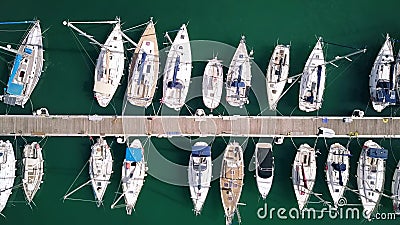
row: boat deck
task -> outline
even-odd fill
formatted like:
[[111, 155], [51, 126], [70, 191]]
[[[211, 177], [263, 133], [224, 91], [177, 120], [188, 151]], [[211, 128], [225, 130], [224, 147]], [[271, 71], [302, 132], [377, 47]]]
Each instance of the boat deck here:
[[343, 122], [343, 117], [296, 117], [274, 116], [205, 116], [201, 117], [195, 116], [109, 116], [65, 115], [58, 115], [45, 117], [41, 116], [25, 115], [0, 115], [0, 136], [13, 136], [17, 135], [30, 136], [125, 136], [152, 136], [161, 137], [184, 136], [239, 136], [266, 137], [284, 136], [299, 137], [316, 137], [318, 132], [318, 127], [322, 127], [329, 128], [335, 131], [335, 137], [346, 137], [359, 135], [357, 137], [385, 137], [400, 138], [400, 118], [396, 117], [388, 118], [373, 117], [355, 118], [352, 122], [348, 123]]

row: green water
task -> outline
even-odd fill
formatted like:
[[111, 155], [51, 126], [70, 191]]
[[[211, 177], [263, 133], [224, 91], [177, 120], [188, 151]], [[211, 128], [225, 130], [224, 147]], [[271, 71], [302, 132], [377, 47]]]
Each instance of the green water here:
[[[191, 40], [210, 40], [220, 42], [236, 47], [242, 34], [246, 35], [248, 48], [254, 50], [253, 72], [256, 63], [263, 73], [278, 38], [281, 43], [291, 43], [291, 75], [300, 73], [309, 54], [316, 41], [316, 36], [323, 36], [326, 41], [357, 47], [368, 47], [367, 53], [353, 57], [354, 61], [350, 63], [344, 60], [337, 63], [340, 68], [328, 67], [324, 105], [318, 115], [349, 115], [355, 107], [364, 110], [367, 116], [396, 116], [398, 107], [387, 108], [380, 114], [373, 111], [369, 103], [368, 75], [376, 55], [384, 40], [384, 34], [389, 33], [394, 38], [400, 38], [400, 22], [397, 16], [400, 4], [397, 0], [387, 1], [288, 1], [207, 1], [55, 1], [2, 1], [1, 21], [22, 20], [38, 17], [45, 32], [44, 46], [46, 51], [45, 71], [32, 96], [33, 108], [47, 107], [51, 114], [122, 114], [123, 97], [128, 77], [123, 78], [111, 105], [106, 108], [99, 107], [92, 96], [94, 64], [99, 52], [82, 37], [76, 38], [72, 32], [62, 24], [62, 20], [105, 20], [120, 16], [125, 28], [145, 22], [152, 15], [155, 19], [160, 50], [164, 41], [163, 32], [172, 30], [189, 21], [188, 29]], [[124, 150], [124, 146], [109, 138], [114, 158], [114, 174], [105, 196], [104, 207], [97, 208], [94, 203], [71, 201], [62, 202], [62, 198], [89, 157], [91, 144], [88, 137], [76, 138], [49, 138], [44, 140], [45, 173], [44, 182], [34, 200], [36, 204], [32, 209], [23, 202], [24, 198], [21, 189], [15, 189], [4, 212], [6, 219], [0, 218], [0, 224], [162, 224], [225, 224], [217, 179], [212, 182], [210, 191], [201, 216], [194, 217], [188, 187], [169, 184], [165, 181], [180, 182], [185, 180], [186, 172], [183, 166], [187, 165], [189, 152], [185, 150], [198, 139], [213, 143], [214, 178], [218, 177], [219, 171], [218, 167], [219, 157], [230, 139], [195, 138], [151, 139], [146, 141], [146, 154], [150, 174], [147, 178], [133, 215], [127, 216], [124, 209], [111, 210], [110, 206], [118, 189]], [[287, 138], [283, 145], [275, 146], [276, 172], [273, 187], [267, 199], [268, 207], [289, 209], [297, 206], [290, 178], [291, 168], [295, 153], [295, 147], [305, 142], [314, 145], [315, 139], [294, 139], [294, 144]], [[273, 219], [258, 219], [257, 214], [258, 207], [264, 207], [264, 202], [260, 200], [253, 175], [251, 159], [257, 139], [235, 138], [246, 147], [245, 153], [246, 175], [241, 202], [246, 203], [240, 209], [243, 224], [320, 224], [319, 220], [280, 220], [275, 215]], [[253, 88], [250, 103], [246, 108], [250, 115], [272, 115], [269, 111], [265, 111], [265, 83], [260, 75], [253, 75]], [[323, 170], [327, 153], [324, 139], [319, 139], [316, 146], [322, 153], [318, 158], [318, 169], [315, 190], [325, 199], [330, 200], [328, 188], [325, 183]], [[298, 85], [294, 85], [282, 99], [278, 106], [280, 113], [287, 115], [317, 115], [317, 113], [303, 113], [296, 108], [298, 101]], [[391, 178], [399, 155], [400, 140], [374, 139], [393, 152], [388, 160], [385, 193], [389, 193]], [[191, 109], [204, 108], [198, 95], [204, 62], [196, 62], [193, 69], [193, 80], [189, 95], [193, 97], [187, 104]], [[350, 145], [352, 153], [350, 187], [356, 189], [356, 165], [363, 140], [353, 139]], [[89, 25], [84, 29], [103, 42], [111, 27], [104, 25]], [[13, 60], [12, 55], [1, 54], [0, 69], [0, 80], [6, 83], [9, 73], [9, 62]], [[32, 110], [28, 103], [24, 109], [16, 107], [10, 108], [0, 103], [0, 114], [31, 114]], [[18, 43], [24, 32], [6, 32], [0, 31], [0, 42]], [[328, 44], [326, 51], [326, 59], [353, 51]], [[334, 224], [348, 224], [363, 223], [363, 219], [357, 220], [331, 219], [326, 215], [322, 222]], [[245, 109], [241, 110], [220, 106], [213, 114], [246, 113]], [[89, 200], [94, 198], [88, 185], [73, 196]], [[229, 54], [213, 47], [208, 52], [210, 59], [215, 52], [224, 59], [224, 65], [229, 64]], [[155, 110], [149, 108], [144, 113], [153, 115], [158, 109], [162, 91], [158, 89], [154, 101]], [[390, 199], [382, 198], [379, 212], [390, 212], [392, 207]], [[24, 139], [9, 138], [15, 144], [19, 163]], [[75, 183], [75, 187], [88, 180], [88, 170], [86, 167]], [[349, 203], [360, 203], [356, 195], [349, 192], [345, 194]], [[345, 145], [348, 139], [327, 139], [327, 146], [337, 141]], [[141, 31], [128, 33], [135, 40], [140, 37]], [[204, 56], [197, 55], [201, 44], [192, 54], [200, 61]], [[375, 224], [397, 224], [393, 221], [374, 221]], [[323, 204], [311, 204], [311, 208], [322, 209]], [[162, 114], [177, 114], [172, 111], [163, 109]], [[185, 107], [179, 114], [188, 115], [189, 111]], [[3, 29], [25, 29], [18, 26], [11, 26]], [[163, 157], [176, 164], [165, 164]], [[128, 109], [129, 113], [139, 113], [137, 109]], [[28, 138], [27, 141], [40, 140], [40, 138]], [[16, 184], [21, 182], [20, 175], [16, 180]]]

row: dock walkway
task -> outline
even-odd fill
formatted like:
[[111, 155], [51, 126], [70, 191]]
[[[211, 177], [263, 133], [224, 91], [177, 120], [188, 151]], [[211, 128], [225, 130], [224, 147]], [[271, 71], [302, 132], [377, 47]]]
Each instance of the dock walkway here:
[[400, 138], [400, 118], [396, 117], [387, 118], [373, 117], [355, 118], [350, 122], [344, 122], [344, 117], [301, 117], [293, 116], [289, 117], [283, 116], [205, 116], [201, 117], [197, 116], [113, 116], [61, 115], [47, 116], [21, 115], [2, 115], [0, 118], [0, 136], [7, 136], [88, 136], [152, 136], [161, 137], [184, 136], [237, 136], [266, 137], [284, 136], [301, 137], [317, 137], [317, 132], [319, 127], [329, 128], [335, 131], [335, 137], [346, 137], [354, 135], [361, 137], [385, 137]]

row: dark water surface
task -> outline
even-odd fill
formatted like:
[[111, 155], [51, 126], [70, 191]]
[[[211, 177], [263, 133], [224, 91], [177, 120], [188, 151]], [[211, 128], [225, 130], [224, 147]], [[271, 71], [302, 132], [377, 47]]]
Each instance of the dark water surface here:
[[[36, 17], [40, 19], [45, 38], [44, 43], [46, 59], [44, 73], [31, 98], [34, 109], [45, 107], [53, 114], [97, 114], [101, 115], [142, 114], [153, 114], [158, 111], [162, 90], [158, 88], [154, 101], [154, 109], [150, 107], [144, 111], [130, 108], [123, 111], [123, 98], [128, 76], [124, 76], [111, 104], [106, 108], [99, 107], [92, 96], [94, 66], [99, 50], [89, 44], [87, 40], [62, 25], [62, 20], [110, 20], [120, 15], [124, 29], [145, 22], [152, 16], [156, 22], [159, 48], [163, 48], [163, 32], [177, 29], [183, 23], [188, 23], [190, 40], [206, 40], [218, 42], [215, 46], [210, 42], [205, 43], [195, 42], [193, 50], [193, 81], [190, 88], [187, 108], [182, 109], [179, 115], [190, 115], [189, 109], [204, 108], [201, 98], [201, 76], [206, 60], [217, 53], [227, 66], [241, 35], [246, 35], [248, 49], [254, 49], [253, 76], [253, 87], [250, 103], [245, 109], [235, 109], [224, 104], [215, 109], [214, 114], [225, 114], [275, 115], [266, 109], [264, 72], [273, 49], [278, 39], [280, 43], [291, 44], [290, 74], [294, 75], [301, 72], [310, 52], [315, 44], [317, 36], [322, 36], [327, 41], [357, 48], [368, 47], [367, 53], [355, 56], [352, 63], [344, 60], [338, 62], [339, 68], [328, 66], [323, 108], [317, 113], [304, 113], [297, 110], [299, 85], [295, 84], [281, 100], [278, 106], [279, 113], [286, 115], [348, 115], [356, 108], [365, 110], [367, 116], [396, 116], [398, 107], [387, 108], [381, 114], [375, 113], [369, 103], [368, 76], [373, 62], [384, 40], [384, 35], [388, 33], [394, 38], [400, 38], [398, 11], [400, 4], [399, 0], [383, 1], [288, 1], [179, 1], [74, 1], [2, 1], [1, 21], [24, 20]], [[251, 158], [258, 139], [248, 138], [200, 138], [144, 139], [149, 171], [133, 215], [127, 216], [124, 209], [109, 209], [119, 185], [125, 146], [116, 143], [115, 139], [108, 138], [114, 157], [114, 174], [105, 196], [104, 207], [97, 208], [94, 203], [78, 201], [61, 201], [64, 195], [90, 156], [90, 141], [88, 137], [74, 138], [44, 138], [45, 175], [43, 183], [34, 200], [36, 204], [32, 209], [23, 202], [24, 198], [22, 189], [15, 189], [4, 212], [6, 219], [0, 217], [0, 224], [42, 225], [57, 224], [224, 224], [224, 215], [221, 202], [218, 182], [220, 157], [228, 141], [237, 140], [245, 146], [245, 181], [241, 201], [247, 206], [239, 206], [243, 224], [338, 224], [368, 223], [362, 219], [331, 219], [327, 213], [322, 220], [304, 219], [278, 219], [276, 212], [271, 220], [269, 213], [265, 219], [258, 218], [257, 210], [268, 202], [268, 208], [283, 208], [288, 211], [297, 206], [290, 177], [296, 146], [307, 143], [319, 149], [317, 179], [314, 191], [321, 194], [322, 199], [331, 200], [325, 181], [324, 169], [329, 145], [335, 142], [347, 144], [348, 139], [304, 139], [285, 139], [284, 144], [274, 146], [276, 165], [274, 185], [265, 203], [259, 198]], [[190, 145], [199, 139], [212, 143], [212, 154], [214, 161], [214, 179], [201, 216], [194, 216], [188, 186], [180, 186], [186, 183], [188, 158]], [[385, 193], [389, 194], [394, 169], [399, 158], [400, 140], [373, 139], [391, 151], [387, 164]], [[352, 139], [349, 146], [352, 153], [350, 187], [355, 190], [357, 186], [355, 177], [358, 158], [364, 139]], [[0, 28], [0, 40], [2, 45], [19, 42], [24, 32], [5, 32], [4, 30], [25, 29], [24, 25]], [[81, 28], [94, 35], [100, 42], [104, 42], [112, 27], [108, 25], [86, 25]], [[0, 80], [6, 83], [13, 56], [8, 54], [0, 54]], [[327, 44], [325, 50], [327, 59], [352, 52], [352, 49]], [[0, 114], [31, 114], [32, 108], [28, 103], [24, 109], [16, 107], [10, 108], [0, 103]], [[88, 186], [75, 193], [73, 197], [88, 200], [93, 199], [92, 189]], [[24, 138], [7, 138], [15, 143], [17, 159], [20, 165]], [[392, 206], [390, 199], [382, 198], [379, 212], [391, 212]], [[87, 166], [73, 186], [78, 186], [89, 178]], [[353, 192], [346, 192], [347, 202], [360, 205], [360, 201]], [[139, 40], [142, 30], [128, 33], [135, 40]], [[328, 206], [319, 203], [308, 205], [318, 210]], [[374, 224], [397, 224], [397, 221], [375, 221]], [[178, 113], [163, 108], [161, 114], [173, 115]], [[40, 141], [40, 138], [27, 138], [27, 141]], [[222, 43], [232, 46], [225, 51]], [[18, 184], [22, 181], [20, 175], [14, 183]], [[2, 82], [0, 88], [6, 87]], [[312, 197], [313, 202], [319, 201]]]

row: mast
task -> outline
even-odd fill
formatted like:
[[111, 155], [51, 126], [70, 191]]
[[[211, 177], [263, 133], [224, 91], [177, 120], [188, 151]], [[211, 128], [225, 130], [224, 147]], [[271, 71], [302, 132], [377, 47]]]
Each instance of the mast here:
[[11, 48], [11, 45], [7, 45], [7, 47], [1, 46], [0, 45], [0, 49], [4, 49], [3, 50], [16, 54], [25, 55], [27, 54], [18, 51], [18, 50]]
[[349, 57], [360, 53], [364, 53], [368, 50], [365, 48], [363, 49], [361, 49], [355, 52], [348, 54], [344, 56], [336, 56], [335, 59], [325, 62], [325, 64], [330, 64], [336, 67], [338, 67], [337, 65], [333, 63], [333, 62], [343, 59], [345, 59], [351, 62], [352, 61]]
[[[73, 23], [68, 21], [63, 21], [63, 25], [70, 27], [76, 31], [90, 40], [97, 45], [98, 45], [103, 48], [107, 48], [107, 47], [100, 43], [95, 39], [94, 40], [93, 36], [86, 33], [81, 30], [72, 24]], [[88, 22], [73, 22], [74, 23], [90, 23]], [[106, 23], [104, 22], [89, 22], [92, 23]], [[113, 23], [117, 23], [120, 21], [112, 21]], [[111, 21], [106, 21], [106, 22], [111, 23]]]
[[9, 22], [0, 22], [0, 25], [4, 25], [19, 24], [23, 24], [32, 23], [36, 23], [36, 21], [11, 21]]

